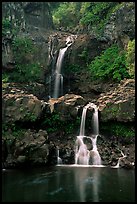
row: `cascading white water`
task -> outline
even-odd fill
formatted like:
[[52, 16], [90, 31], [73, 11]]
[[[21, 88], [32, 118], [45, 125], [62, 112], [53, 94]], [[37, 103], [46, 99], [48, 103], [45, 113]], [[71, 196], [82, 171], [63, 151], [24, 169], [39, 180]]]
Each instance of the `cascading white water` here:
[[[91, 106], [95, 108], [94, 109], [92, 120], [93, 128], [93, 133], [92, 134], [94, 135], [98, 135], [99, 134], [99, 130], [98, 117], [98, 110], [97, 106]], [[92, 104], [91, 103], [91, 105], [92, 105]]]
[[55, 82], [54, 89], [53, 98], [58, 98], [59, 94], [60, 83], [61, 75], [61, 68], [64, 56], [66, 51], [68, 47], [64, 47], [66, 48], [60, 49], [59, 54], [56, 65], [56, 68], [55, 75], [56, 73], [55, 78]]
[[88, 150], [86, 145], [84, 144], [83, 139], [84, 136], [77, 136], [76, 144], [75, 155], [75, 164], [79, 164], [88, 165], [89, 163], [89, 150]]
[[[90, 103], [83, 107], [83, 108], [80, 127], [80, 131], [79, 136], [78, 135], [75, 144], [75, 164], [73, 165], [80, 166], [87, 166], [106, 167], [103, 165], [101, 165], [101, 158], [97, 148], [97, 139], [99, 135], [99, 131], [98, 116], [98, 108], [95, 104], [91, 103]], [[90, 109], [93, 108], [94, 110], [92, 118], [92, 124], [93, 134], [90, 136], [85, 136], [85, 128], [86, 114], [88, 109]], [[113, 168], [118, 168], [120, 167], [120, 163], [126, 156], [121, 150], [122, 157], [119, 158], [116, 166], [110, 166]], [[84, 142], [84, 138], [90, 139], [91, 142], [93, 147], [90, 151], [88, 148], [88, 147]], [[59, 156], [59, 149], [57, 149], [57, 164], [60, 165], [62, 164], [62, 161], [60, 157]]]
[[[61, 92], [64, 92], [63, 91], [63, 76], [61, 74], [61, 69], [63, 61], [65, 54], [66, 50], [67, 52], [68, 47], [69, 47], [73, 44], [74, 40], [77, 37], [74, 35], [70, 35], [72, 36], [67, 37], [66, 42], [66, 47], [59, 50], [59, 53], [56, 65], [55, 76], [55, 82], [54, 87], [53, 98], [58, 98], [60, 93], [59, 93], [60, 88], [61, 88]], [[61, 93], [62, 94], [64, 93]]]
[[[98, 126], [99, 128], [98, 121], [98, 109], [96, 105], [92, 103], [88, 103], [83, 109], [82, 115], [80, 128], [80, 132], [79, 137], [78, 135], [76, 140], [75, 157], [75, 164], [89, 165], [89, 162], [91, 156], [93, 166], [94, 165], [101, 165], [101, 158], [97, 149], [97, 139], [99, 132]], [[85, 124], [87, 109], [89, 108], [94, 108], [93, 119], [92, 117], [93, 127], [93, 137], [91, 137], [85, 136]], [[83, 139], [85, 137], [90, 138], [92, 143], [93, 149], [89, 151], [86, 144], [84, 144]]]
[[95, 135], [95, 138], [91, 137], [93, 148], [90, 152], [90, 156], [92, 157], [92, 164], [95, 165], [101, 165], [101, 158], [97, 149], [97, 139], [98, 135]]
[[61, 95], [63, 95], [63, 76], [61, 74], [60, 79], [60, 80], [61, 88], [60, 86], [61, 90]]
[[59, 149], [57, 147], [57, 164], [62, 164], [62, 160], [59, 156]]
[[79, 136], [84, 136], [85, 134], [85, 125], [86, 115], [87, 109], [86, 105], [83, 109], [81, 121], [80, 130]]
[[122, 151], [121, 150], [122, 157], [119, 158], [118, 161], [117, 165], [111, 167], [114, 168], [119, 168], [120, 166], [120, 164], [121, 160], [122, 160], [128, 156], [124, 155]]

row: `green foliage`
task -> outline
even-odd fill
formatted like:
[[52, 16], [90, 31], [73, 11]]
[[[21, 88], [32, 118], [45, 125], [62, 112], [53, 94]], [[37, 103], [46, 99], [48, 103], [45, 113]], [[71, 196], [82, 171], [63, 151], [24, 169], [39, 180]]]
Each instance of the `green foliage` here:
[[81, 71], [82, 67], [78, 66], [80, 65], [74, 64], [70, 64], [66, 66], [65, 65], [64, 71], [65, 69], [65, 73], [70, 73], [68, 74], [73, 73], [77, 73]]
[[50, 133], [55, 132], [59, 129], [57, 128], [62, 128], [62, 124], [60, 120], [60, 116], [57, 114], [56, 113], [52, 114], [50, 117], [46, 117], [42, 123], [42, 126], [45, 127], [46, 127], [47, 132]]
[[81, 120], [80, 117], [77, 117], [75, 121], [71, 121], [65, 125], [65, 132], [66, 134], [70, 134], [74, 133], [74, 130], [78, 129], [80, 125]]
[[116, 122], [118, 123], [114, 122], [113, 123], [109, 123], [109, 124], [102, 123], [100, 126], [100, 131], [106, 132], [107, 134], [114, 135], [119, 137], [123, 137], [127, 138], [134, 137], [135, 135], [135, 131], [133, 127], [133, 126], [127, 124]]
[[53, 21], [55, 26], [58, 27], [72, 28], [73, 27], [78, 23], [79, 19], [79, 12], [78, 12], [80, 8], [81, 2], [64, 2], [62, 3], [61, 3], [57, 9], [53, 12]]
[[2, 83], [7, 83], [9, 81], [9, 77], [7, 73], [3, 73], [2, 76]]
[[20, 24], [19, 26], [18, 21], [17, 19], [13, 19], [11, 20], [13, 21], [9, 20], [9, 18], [3, 18], [2, 21], [2, 36], [4, 37], [10, 34], [15, 36], [19, 32], [19, 28]]
[[126, 59], [128, 74], [129, 72], [130, 77], [134, 78], [135, 76], [135, 38], [134, 40], [130, 41], [132, 40], [129, 40], [127, 48]]
[[62, 2], [64, 3], [59, 3], [57, 8], [53, 10], [53, 20], [55, 27], [74, 28], [88, 30], [88, 31], [92, 30], [93, 33], [93, 31], [97, 34], [101, 34], [101, 31], [102, 33], [104, 27], [109, 20], [112, 13], [117, 11], [119, 8], [123, 6], [123, 3], [122, 2], [118, 3], [120, 2]]
[[88, 52], [86, 48], [84, 48], [84, 50], [80, 53], [82, 54], [77, 55], [87, 62], [88, 60]]
[[[35, 122], [37, 118], [38, 117], [31, 112], [27, 112], [25, 115], [24, 119], [26, 120], [24, 121], [28, 121]], [[22, 110], [20, 109], [20, 111], [24, 111]]]
[[117, 4], [116, 2], [84, 2], [83, 4], [82, 2], [81, 13], [80, 25], [88, 27], [90, 26], [90, 30], [91, 28], [95, 30], [96, 33], [101, 32], [105, 24], [108, 20], [113, 10]]
[[11, 23], [8, 18], [6, 18], [2, 20], [2, 36], [6, 36], [8, 32], [9, 33], [11, 29]]
[[33, 59], [33, 55], [36, 51], [32, 42], [33, 41], [27, 38], [22, 38], [16, 37], [14, 40], [12, 45], [13, 51], [14, 56], [16, 64], [15, 69], [10, 75], [10, 81], [23, 82], [33, 82], [39, 80], [40, 76], [40, 72], [41, 72], [40, 68], [40, 64], [39, 63], [34, 61]]
[[89, 69], [91, 73], [92, 78], [94, 79], [98, 79], [105, 80], [112, 79], [115, 81], [119, 81], [125, 78], [129, 78], [129, 75], [126, 69], [126, 61], [125, 52], [120, 50], [118, 46], [117, 45], [113, 45], [107, 49], [104, 51], [103, 51], [101, 55], [96, 57], [88, 66]]
[[59, 132], [61, 131], [65, 133], [65, 134], [69, 134], [73, 133], [74, 130], [79, 127], [80, 123], [80, 119], [78, 116], [77, 119], [74, 121], [62, 121], [59, 114], [55, 113], [53, 113], [50, 117], [46, 117], [42, 123], [42, 127], [46, 128], [46, 129], [49, 134], [55, 132]]
[[4, 123], [2, 126], [2, 137], [7, 137], [8, 138], [12, 137], [19, 138], [23, 138], [24, 135], [26, 131], [25, 129], [21, 129], [21, 128], [17, 126], [13, 123], [12, 124]]

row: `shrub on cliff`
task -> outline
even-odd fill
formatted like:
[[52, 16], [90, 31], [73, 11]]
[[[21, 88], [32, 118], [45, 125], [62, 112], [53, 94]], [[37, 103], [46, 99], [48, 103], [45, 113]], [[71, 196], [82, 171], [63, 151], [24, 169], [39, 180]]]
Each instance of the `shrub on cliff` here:
[[101, 55], [96, 57], [95, 58], [88, 66], [89, 70], [91, 74], [92, 79], [96, 79], [107, 80], [111, 79], [115, 81], [119, 81], [125, 78], [129, 78], [130, 77], [127, 70], [126, 63], [126, 58], [125, 51], [121, 50], [120, 49], [117, 45], [113, 44], [113, 45], [104, 51], [103, 51]]
[[34, 52], [36, 52], [35, 48], [31, 40], [31, 39], [20, 37], [16, 37], [13, 41], [12, 47], [13, 51], [13, 53], [16, 65], [15, 64], [15, 69], [10, 75], [10, 77], [11, 81], [20, 82], [33, 82], [39, 80], [40, 76], [40, 66], [39, 62], [36, 62], [36, 61], [33, 57]]

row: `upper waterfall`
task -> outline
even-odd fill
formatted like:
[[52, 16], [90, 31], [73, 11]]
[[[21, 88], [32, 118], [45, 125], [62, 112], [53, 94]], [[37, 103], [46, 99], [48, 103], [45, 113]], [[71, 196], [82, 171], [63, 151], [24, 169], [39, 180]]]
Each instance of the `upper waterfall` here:
[[57, 59], [55, 71], [55, 81], [54, 85], [53, 98], [58, 98], [60, 95], [61, 94], [62, 96], [63, 92], [63, 75], [61, 74], [61, 70], [63, 61], [65, 54], [65, 53], [69, 47], [73, 44], [75, 39], [76, 39], [77, 36], [75, 35], [71, 35], [67, 37], [66, 40], [66, 47], [62, 48], [59, 50], [59, 54]]

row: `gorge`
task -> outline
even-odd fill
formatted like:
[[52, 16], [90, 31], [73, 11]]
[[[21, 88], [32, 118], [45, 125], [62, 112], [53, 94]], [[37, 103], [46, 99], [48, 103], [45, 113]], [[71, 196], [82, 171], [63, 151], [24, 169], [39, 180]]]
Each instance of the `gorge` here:
[[135, 202], [135, 197], [135, 83], [135, 2], [2, 2], [2, 202], [113, 202]]
[[[4, 168], [11, 168], [29, 165], [35, 166], [44, 165], [56, 165], [58, 162], [64, 164], [77, 164], [81, 163], [94, 165], [118, 166], [126, 168], [134, 168], [135, 160], [135, 150], [134, 146], [135, 134], [135, 82], [134, 77], [126, 74], [123, 63], [125, 58], [123, 56], [122, 50], [126, 51], [128, 56], [128, 46], [130, 51], [134, 40], [134, 2], [110, 4], [108, 9], [106, 4], [100, 4], [103, 12], [108, 12], [109, 21], [105, 24], [101, 34], [97, 33], [94, 27], [79, 24], [79, 27], [75, 26], [67, 30], [67, 27], [53, 29], [52, 24], [48, 25], [44, 20], [46, 15], [50, 22], [50, 15], [47, 11], [50, 4], [46, 5], [36, 2], [36, 4], [27, 3], [21, 5], [20, 3], [15, 6], [12, 2], [8, 4], [3, 4], [3, 49], [2, 53], [3, 69], [2, 92], [2, 109], [3, 129], [2, 146], [3, 158], [2, 160]], [[17, 25], [16, 18], [20, 23], [19, 30], [17, 36], [12, 35], [12, 31], [7, 27], [9, 18], [14, 25], [15, 31]], [[12, 17], [10, 18], [7, 10], [10, 6]], [[97, 163], [90, 155], [96, 155], [98, 159]], [[89, 9], [95, 8], [99, 5], [95, 3]], [[86, 156], [83, 158], [79, 156], [83, 151]], [[84, 10], [84, 2], [78, 5]], [[116, 59], [114, 64], [107, 59]], [[119, 54], [116, 45], [121, 49]], [[124, 158], [119, 160], [121, 156], [121, 151]], [[101, 61], [94, 61], [97, 57]], [[133, 67], [134, 61], [132, 56], [133, 64], [129, 67]], [[20, 15], [17, 14], [20, 7]], [[109, 54], [114, 52], [115, 56]], [[101, 66], [103, 71], [99, 72]], [[100, 76], [107, 77], [100, 79]], [[113, 11], [109, 11], [110, 7]]]

